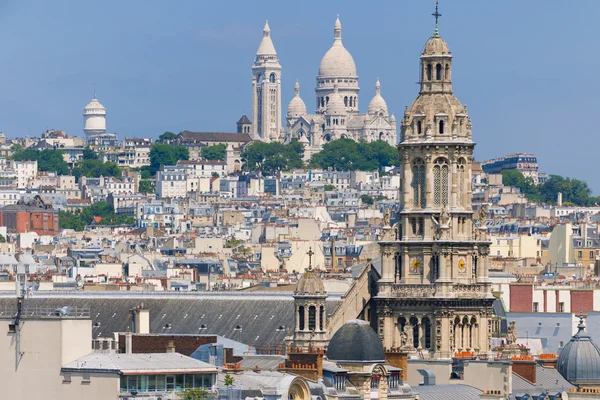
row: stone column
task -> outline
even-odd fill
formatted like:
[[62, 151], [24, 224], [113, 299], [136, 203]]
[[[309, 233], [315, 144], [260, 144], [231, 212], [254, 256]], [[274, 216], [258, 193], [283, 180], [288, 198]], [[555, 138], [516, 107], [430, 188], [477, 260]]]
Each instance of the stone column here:
[[309, 331], [309, 306], [310, 305], [306, 304], [304, 306], [304, 331]]
[[[433, 200], [433, 169], [432, 158], [431, 154], [427, 154], [425, 158], [426, 184], [426, 206], [431, 209], [434, 205]], [[424, 125], [422, 129], [427, 129]]]
[[382, 277], [380, 282], [394, 283], [395, 265], [395, 246], [388, 244], [380, 244], [381, 248], [382, 262]]
[[296, 310], [295, 325], [295, 330], [298, 331], [300, 327], [299, 322], [300, 324], [299, 307], [300, 306], [296, 306]]

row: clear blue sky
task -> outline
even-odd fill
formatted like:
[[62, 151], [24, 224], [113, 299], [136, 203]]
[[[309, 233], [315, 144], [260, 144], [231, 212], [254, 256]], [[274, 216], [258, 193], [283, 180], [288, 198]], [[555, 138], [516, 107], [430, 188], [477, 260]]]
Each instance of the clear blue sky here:
[[[108, 108], [108, 129], [122, 136], [156, 136], [167, 130], [234, 131], [237, 118], [251, 111], [250, 69], [259, 43], [265, 18], [270, 22], [273, 40], [283, 67], [283, 105], [286, 110], [297, 78], [309, 110], [314, 110], [314, 83], [320, 59], [332, 43], [335, 15], [339, 12], [343, 27], [343, 41], [356, 60], [361, 88], [361, 110], [365, 110], [374, 92], [374, 82], [379, 76], [388, 106], [398, 117], [417, 95], [418, 58], [423, 45], [433, 31], [433, 1], [417, 0], [389, 1], [215, 1], [179, 0], [175, 1], [107, 0], [100, 2], [63, 0], [0, 0], [0, 129], [10, 137], [41, 134], [44, 129], [66, 129], [70, 135], [82, 135], [82, 109], [92, 96], [92, 83], [96, 81], [98, 98]], [[577, 1], [457, 1], [441, 0], [440, 34], [447, 40], [454, 55], [453, 84], [458, 99], [469, 106], [477, 148], [475, 158], [482, 160], [513, 152], [531, 152], [537, 155], [543, 171], [585, 179], [598, 195], [600, 191], [600, 174], [596, 174], [599, 72], [600, 58], [596, 28], [600, 5], [597, 0]]]

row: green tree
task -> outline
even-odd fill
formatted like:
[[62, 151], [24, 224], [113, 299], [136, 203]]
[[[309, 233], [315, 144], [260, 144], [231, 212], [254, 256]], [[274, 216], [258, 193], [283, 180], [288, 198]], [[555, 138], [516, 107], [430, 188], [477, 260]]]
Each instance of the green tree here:
[[132, 215], [119, 214], [115, 214], [114, 210], [106, 201], [102, 201], [93, 204], [85, 209], [74, 212], [59, 211], [59, 227], [62, 229], [73, 229], [77, 231], [83, 231], [86, 225], [91, 224], [95, 216], [96, 217], [101, 217], [100, 225], [131, 225], [135, 224], [135, 219]]
[[177, 137], [177, 136], [175, 133], [168, 131], [160, 135], [157, 141], [157, 143], [169, 143]]
[[63, 157], [63, 151], [52, 149], [44, 149], [40, 151], [29, 149], [24, 149], [13, 154], [12, 159], [18, 161], [38, 161], [38, 170], [43, 171], [55, 172], [60, 175], [65, 175], [69, 174], [69, 168]]
[[142, 193], [146, 194], [151, 193], [155, 193], [155, 181], [148, 179], [142, 179], [144, 180], [140, 180], [139, 187], [139, 192]]
[[374, 204], [374, 200], [372, 196], [366, 194], [362, 194], [360, 198], [363, 204], [369, 205], [373, 205]]
[[188, 388], [190, 389], [186, 389], [180, 394], [180, 398], [183, 400], [203, 400], [208, 399], [208, 393], [206, 389], [196, 388]]
[[189, 151], [187, 147], [178, 145], [174, 146], [168, 145], [169, 144], [156, 143], [152, 148], [150, 152], [150, 162], [151, 164], [147, 170], [153, 175], [159, 170], [162, 165], [175, 165], [180, 160], [189, 160]]
[[0, 233], [0, 243], [6, 243], [6, 238], [2, 235]]
[[86, 160], [93, 160], [98, 158], [96, 152], [92, 150], [88, 145], [84, 150], [83, 153], [83, 159]]
[[108, 177], [112, 177], [121, 178], [121, 171], [117, 164], [113, 162], [108, 162], [104, 163], [98, 159], [86, 159], [84, 158], [78, 162], [76, 167], [72, 170], [73, 176], [78, 178], [82, 176], [92, 178], [96, 178], [101, 176]]
[[314, 154], [311, 159], [311, 166], [318, 168], [335, 170], [340, 171], [350, 171], [363, 170], [367, 171], [380, 170], [386, 167], [399, 165], [399, 160], [397, 150], [386, 142], [380, 140], [368, 143], [363, 141], [357, 142], [351, 139], [339, 139], [326, 143], [323, 147], [322, 151]]
[[331, 191], [335, 190], [335, 186], [330, 184], [325, 184], [324, 187], [324, 191]]
[[520, 188], [524, 187], [525, 181], [525, 177], [521, 172], [514, 170], [505, 170], [501, 172], [502, 178], [502, 184], [505, 186], [517, 187]]
[[224, 378], [224, 385], [227, 386], [233, 386], [234, 384], [235, 378], [232, 376], [228, 374], [226, 374]]
[[304, 145], [294, 140], [288, 144], [283, 144], [278, 142], [266, 143], [257, 141], [246, 147], [242, 154], [242, 159], [244, 163], [244, 168], [249, 171], [258, 171], [266, 175], [274, 175], [281, 171], [285, 171], [296, 168], [302, 168], [303, 164]]
[[201, 157], [206, 160], [225, 160], [227, 146], [224, 144], [219, 144], [215, 145], [209, 146], [201, 148]]

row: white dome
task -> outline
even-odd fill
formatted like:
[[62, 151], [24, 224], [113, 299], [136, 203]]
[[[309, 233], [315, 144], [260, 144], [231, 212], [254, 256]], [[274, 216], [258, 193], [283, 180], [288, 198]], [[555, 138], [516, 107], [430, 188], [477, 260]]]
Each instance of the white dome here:
[[267, 20], [263, 30], [263, 37], [260, 44], [257, 52], [257, 56], [275, 55], [277, 54], [272, 41], [270, 37], [270, 28]]
[[334, 42], [332, 46], [323, 57], [320, 64], [318, 76], [344, 77], [356, 77], [357, 75], [355, 63], [352, 56], [345, 48], [343, 45], [341, 37], [342, 28], [338, 17], [335, 24], [334, 31]]
[[307, 114], [307, 110], [306, 106], [304, 102], [300, 96], [300, 86], [298, 82], [296, 82], [295, 87], [295, 95], [288, 105], [288, 109], [287, 113], [288, 117], [299, 117]]
[[342, 97], [338, 94], [338, 87], [336, 83], [334, 86], [334, 92], [331, 96], [326, 106], [326, 114], [331, 115], [346, 115], [346, 108], [343, 101]]
[[94, 97], [85, 107], [84, 110], [84, 114], [101, 114], [105, 115], [106, 114], [106, 110], [104, 106]]
[[388, 115], [388, 110], [387, 105], [380, 93], [380, 83], [377, 79], [376, 86], [376, 93], [369, 105], [368, 110], [368, 114], [377, 114], [381, 111], [386, 115]]

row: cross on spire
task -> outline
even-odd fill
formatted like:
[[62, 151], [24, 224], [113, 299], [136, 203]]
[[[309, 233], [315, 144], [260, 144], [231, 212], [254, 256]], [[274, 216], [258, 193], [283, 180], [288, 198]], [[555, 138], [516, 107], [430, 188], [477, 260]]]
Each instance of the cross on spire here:
[[310, 247], [308, 252], [306, 253], [309, 257], [309, 265], [308, 267], [309, 271], [312, 271], [312, 257], [315, 253], [312, 251], [312, 247]]
[[435, 17], [435, 26], [434, 37], [439, 37], [438, 22], [439, 17], [440, 17], [443, 15], [439, 13], [438, 8], [438, 6], [439, 4], [437, 0], [436, 3], [435, 12], [431, 14], [431, 15]]

